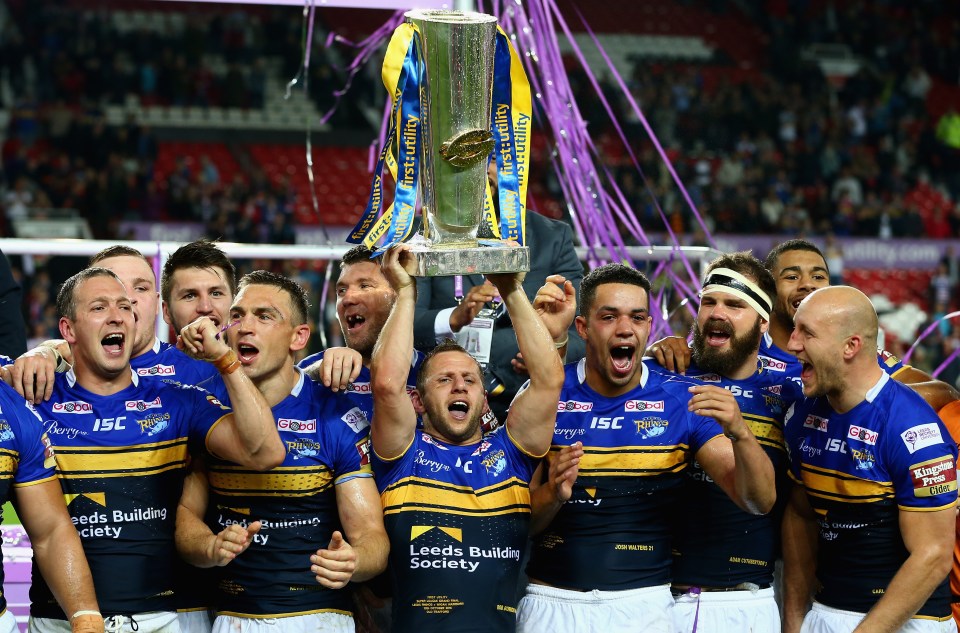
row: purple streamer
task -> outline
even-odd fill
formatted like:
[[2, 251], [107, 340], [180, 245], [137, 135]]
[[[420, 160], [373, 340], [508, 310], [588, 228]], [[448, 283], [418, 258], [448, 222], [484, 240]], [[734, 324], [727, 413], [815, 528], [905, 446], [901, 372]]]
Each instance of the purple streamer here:
[[932, 378], [937, 378], [940, 374], [960, 353], [960, 346], [952, 351], [940, 365], [935, 369], [931, 375]]
[[908, 363], [913, 352], [920, 342], [932, 333], [941, 322], [947, 320], [960, 316], [960, 311], [954, 311], [943, 316], [937, 319], [927, 327], [915, 341], [904, 355], [902, 359], [903, 363]]

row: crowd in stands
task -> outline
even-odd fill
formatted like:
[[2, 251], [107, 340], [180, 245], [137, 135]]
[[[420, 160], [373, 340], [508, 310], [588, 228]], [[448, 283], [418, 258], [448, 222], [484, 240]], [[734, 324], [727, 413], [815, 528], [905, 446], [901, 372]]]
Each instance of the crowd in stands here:
[[[935, 85], [957, 86], [960, 63], [960, 18], [951, 3], [819, 2], [812, 0], [772, 0], [764, 4], [689, 0], [706, 11], [737, 11], [768, 33], [764, 56], [748, 72], [724, 73], [723, 50], [708, 64], [638, 61], [626, 81], [671, 158], [708, 228], [714, 232], [899, 237], [957, 238], [960, 231], [960, 114], [930, 103]], [[0, 181], [0, 235], [11, 235], [11, 220], [52, 208], [73, 208], [87, 218], [96, 238], [120, 240], [119, 219], [203, 222], [210, 237], [243, 242], [293, 243], [297, 193], [285, 179], [268, 179], [254, 161], [240, 161], [243, 170], [225, 182], [209, 157], [194, 156], [162, 175], [155, 168], [160, 142], [155, 131], [131, 118], [125, 125], [108, 125], [103, 110], [135, 94], [141, 104], [262, 108], [265, 60], [279, 58], [284, 80], [294, 76], [300, 63], [303, 24], [299, 7], [186, 11], [182, 30], [171, 32], [153, 28], [119, 29], [110, 9], [92, 10], [68, 3], [41, 3], [7, 0], [0, 6], [0, 86], [0, 100], [11, 115], [2, 139], [2, 177]], [[644, 226], [654, 233], [663, 225], [649, 192], [653, 192], [677, 233], [695, 234], [699, 226], [639, 123], [609, 77], [600, 80], [629, 136], [650, 189], [630, 162], [583, 71], [569, 66], [579, 105], [606, 162]], [[801, 54], [811, 41], [846, 45], [863, 63], [855, 75], [837, 84]], [[323, 43], [322, 11], [311, 67], [311, 94], [321, 112], [333, 105], [333, 93], [344, 81]], [[26, 275], [29, 321], [41, 337], [54, 326], [46, 307], [53, 288], [42, 266]], [[355, 107], [340, 106], [332, 122], [339, 129], [370, 129]], [[362, 73], [346, 98], [381, 103], [382, 92]], [[531, 170], [546, 198], [561, 198], [550, 168], [541, 163]]]

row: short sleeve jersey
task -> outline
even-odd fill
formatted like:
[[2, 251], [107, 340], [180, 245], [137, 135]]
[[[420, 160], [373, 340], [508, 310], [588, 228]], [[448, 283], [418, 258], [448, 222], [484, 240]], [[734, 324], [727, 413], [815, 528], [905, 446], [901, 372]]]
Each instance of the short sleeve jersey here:
[[[21, 488], [57, 479], [53, 466], [53, 453], [43, 432], [41, 421], [32, 406], [11, 388], [0, 381], [0, 505], [10, 499], [12, 488]], [[6, 597], [0, 591], [0, 612], [7, 608]], [[0, 584], [3, 580], [3, 571], [0, 565]]]
[[585, 384], [585, 360], [566, 366], [566, 378], [558, 406], [557, 420], [549, 458], [554, 460], [562, 447], [580, 441], [584, 452], [571, 498], [563, 505], [549, 526], [534, 538], [527, 576], [560, 587], [582, 590], [628, 590], [669, 583], [671, 576], [671, 530], [677, 497], [696, 452], [709, 441], [723, 434], [720, 426], [711, 419], [691, 414], [686, 408], [694, 381], [653, 372], [643, 365], [640, 385], [615, 399], [602, 396]]
[[[368, 418], [372, 420], [373, 412], [373, 396], [371, 386], [371, 375], [368, 367], [362, 367], [355, 381], [349, 384], [346, 391], [348, 395], [361, 409]], [[411, 368], [407, 380], [407, 390], [409, 394], [416, 388], [416, 378], [418, 370], [424, 358], [424, 354], [418, 350], [414, 350]], [[321, 361], [324, 356], [324, 350], [304, 358], [297, 366], [305, 370], [315, 363]]]
[[372, 463], [384, 510], [384, 518], [391, 545], [390, 566], [393, 582], [393, 629], [398, 631], [491, 632], [511, 632], [515, 630], [516, 590], [522, 555], [527, 542], [531, 507], [528, 484], [538, 460], [522, 451], [509, 436], [507, 427], [501, 427], [474, 444], [463, 446], [448, 444], [418, 429], [410, 446], [397, 458], [385, 461], [372, 452]]
[[687, 370], [686, 375], [729, 390], [733, 393], [748, 426], [773, 464], [777, 486], [777, 503], [772, 511], [763, 515], [753, 515], [739, 508], [696, 462], [687, 471], [687, 479], [677, 514], [673, 564], [673, 583], [681, 585], [731, 588], [743, 584], [768, 586], [772, 583], [774, 562], [780, 556], [780, 520], [789, 487], [787, 472], [787, 458], [783, 432], [783, 420], [789, 406], [802, 396], [799, 386], [782, 372], [772, 371], [761, 364], [755, 374], [743, 380], [736, 380], [705, 372], [694, 366]]
[[233, 523], [246, 527], [252, 521], [262, 521], [262, 527], [247, 551], [219, 571], [217, 605], [219, 613], [239, 617], [266, 618], [322, 612], [351, 613], [351, 600], [349, 591], [331, 590], [319, 585], [310, 570], [310, 556], [327, 544], [335, 530], [342, 530], [337, 509], [335, 486], [355, 478], [372, 478], [369, 462], [369, 424], [364, 414], [347, 395], [335, 393], [301, 375], [289, 396], [273, 407], [279, 434], [287, 449], [286, 457], [281, 465], [267, 472], [260, 472], [212, 458], [209, 464], [210, 495], [206, 519], [215, 534]]
[[[177, 558], [174, 543], [175, 516], [191, 444], [203, 445], [215, 424], [231, 410], [202, 389], [156, 378], [142, 378], [132, 372], [132, 384], [110, 396], [94, 394], [78, 384], [72, 371], [57, 375], [52, 397], [37, 407], [55, 453], [57, 470], [73, 523], [78, 531], [93, 577], [100, 609], [104, 616], [173, 609], [174, 562]], [[30, 595], [32, 616], [66, 619], [35, 567]]]
[[144, 353], [132, 358], [130, 362], [132, 369], [141, 377], [156, 377], [170, 379], [182, 384], [199, 386], [208, 389], [212, 379], [219, 378], [219, 374], [212, 363], [195, 359], [182, 352], [172, 345], [156, 339], [152, 348]]
[[[899, 511], [931, 511], [954, 507], [957, 497], [956, 461], [957, 450], [942, 422], [919, 395], [884, 374], [862, 402], [843, 415], [835, 412], [824, 397], [799, 401], [786, 416], [786, 431], [791, 477], [804, 487], [818, 520], [817, 578], [822, 583], [815, 599], [832, 608], [864, 613], [871, 609], [908, 556], [898, 523]], [[950, 594], [946, 579], [917, 613], [921, 616], [940, 618], [950, 616]]]

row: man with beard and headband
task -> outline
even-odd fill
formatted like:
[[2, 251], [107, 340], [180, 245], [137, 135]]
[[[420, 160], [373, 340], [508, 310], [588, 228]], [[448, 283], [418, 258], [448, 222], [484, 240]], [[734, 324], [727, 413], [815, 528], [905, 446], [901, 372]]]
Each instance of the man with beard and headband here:
[[936, 414], [917, 393], [893, 380], [875, 362], [879, 320], [868, 298], [855, 288], [839, 286], [816, 290], [798, 305], [787, 349], [799, 359], [804, 398], [793, 406], [786, 416], [785, 432], [794, 487], [783, 520], [784, 576], [784, 632], [793, 633], [955, 632], [957, 628], [951, 617], [950, 590], [946, 578], [951, 565], [957, 497], [956, 447]]
[[207, 475], [192, 473], [185, 486], [177, 518], [177, 546], [188, 561], [202, 567], [220, 566], [216, 584], [216, 632], [269, 630], [300, 631], [352, 631], [354, 627], [350, 590], [343, 590], [349, 582], [364, 580], [382, 572], [386, 564], [387, 542], [377, 490], [369, 465], [369, 421], [345, 393], [335, 393], [310, 379], [294, 365], [294, 356], [309, 342], [308, 301], [303, 289], [290, 279], [264, 270], [244, 275], [228, 318], [237, 324], [225, 332], [240, 361], [242, 370], [260, 390], [271, 409], [287, 453], [282, 466], [261, 474], [212, 456], [207, 461]]
[[640, 360], [650, 331], [649, 282], [641, 272], [620, 264], [608, 264], [589, 272], [581, 282], [581, 313], [576, 319], [577, 331], [586, 342], [586, 358], [569, 366], [557, 410], [557, 421], [548, 461], [531, 483], [533, 547], [527, 571], [530, 580], [518, 611], [518, 633], [549, 631], [562, 633], [589, 630], [625, 631], [640, 628], [649, 633], [672, 633], [671, 530], [676, 501], [694, 460], [742, 510], [757, 514], [768, 512], [775, 502], [774, 472], [770, 461], [742, 416], [732, 393], [720, 387], [673, 378], [649, 370]]
[[[155, 274], [151, 262], [139, 251], [126, 245], [116, 245], [104, 249], [92, 256], [88, 265], [105, 268], [115, 273], [127, 289], [136, 318], [130, 365], [139, 376], [168, 378], [184, 384], [202, 384], [218, 373], [209, 363], [197, 360], [183, 353], [172, 344], [160, 341], [156, 334], [156, 322], [159, 311], [159, 299]], [[72, 360], [70, 345], [60, 339], [45, 342], [17, 359], [10, 373], [10, 384], [29, 401], [36, 403], [49, 399], [53, 388], [55, 371], [66, 372]]]
[[383, 254], [383, 273], [398, 296], [375, 348], [371, 368], [375, 415], [371, 426], [372, 460], [391, 543], [390, 571], [393, 581], [393, 625], [395, 630], [452, 633], [475, 631], [513, 633], [515, 626], [516, 584], [528, 535], [530, 508], [528, 483], [539, 459], [549, 448], [564, 371], [554, 341], [563, 337], [576, 305], [572, 283], [540, 289], [533, 308], [522, 287], [523, 273], [489, 275], [511, 315], [519, 347], [526, 361], [531, 379], [513, 400], [504, 426], [484, 436], [480, 424], [485, 399], [482, 370], [476, 360], [454, 342], [443, 343], [427, 355], [418, 372], [417, 389], [409, 396], [405, 384], [412, 356], [416, 285], [410, 273], [417, 268], [408, 245], [400, 244]]
[[767, 331], [776, 287], [770, 272], [747, 251], [719, 257], [708, 265], [693, 331], [692, 364], [686, 375], [732, 391], [743, 416], [773, 465], [777, 484], [777, 503], [770, 513], [755, 516], [738, 508], [696, 461], [690, 469], [677, 513], [674, 538], [672, 590], [677, 599], [674, 611], [675, 633], [690, 633], [699, 629], [725, 633], [780, 633], [781, 623], [772, 585], [774, 565], [780, 554], [780, 520], [785, 492], [789, 487], [786, 452], [783, 439], [783, 418], [787, 408], [800, 394], [795, 382], [780, 373], [768, 370], [757, 358], [762, 335]]
[[[236, 409], [232, 411], [203, 389], [162, 379], [142, 377], [131, 369], [130, 356], [137, 333], [134, 304], [117, 275], [106, 268], [90, 267], [66, 280], [57, 297], [61, 334], [72, 347], [74, 364], [69, 372], [57, 375], [51, 399], [38, 405], [55, 456], [56, 466], [68, 509], [88, 559], [100, 607], [111, 631], [178, 631], [174, 592], [174, 517], [190, 452], [206, 451], [254, 470], [267, 470], [279, 464], [286, 455], [275, 422], [262, 395], [241, 371], [237, 355], [217, 336], [220, 331], [204, 318], [184, 328], [181, 339], [185, 352], [212, 364], [221, 375]], [[65, 617], [36, 569], [31, 590], [31, 632], [40, 633], [69, 630]]]

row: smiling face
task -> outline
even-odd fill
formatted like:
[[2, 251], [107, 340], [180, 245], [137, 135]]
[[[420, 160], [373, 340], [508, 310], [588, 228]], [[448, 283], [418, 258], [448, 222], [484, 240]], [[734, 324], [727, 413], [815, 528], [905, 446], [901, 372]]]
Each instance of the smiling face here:
[[60, 321], [60, 333], [70, 345], [74, 358], [74, 365], [79, 377], [91, 376], [103, 380], [111, 380], [128, 373], [132, 347], [129, 343], [134, 340], [135, 324], [134, 308], [125, 288], [115, 277], [97, 276], [81, 281], [74, 291], [75, 318], [62, 317]]
[[134, 256], [122, 255], [103, 259], [96, 262], [96, 266], [106, 268], [114, 272], [124, 285], [131, 301], [136, 318], [136, 325], [132, 343], [131, 356], [136, 357], [151, 349], [156, 339], [156, 318], [158, 313], [159, 301], [154, 271], [144, 259]]
[[293, 366], [293, 354], [305, 346], [309, 338], [309, 325], [295, 323], [293, 305], [289, 293], [275, 286], [255, 284], [243, 286], [230, 310], [230, 321], [239, 323], [226, 331], [228, 342], [237, 352], [243, 372], [257, 384]]
[[438, 353], [427, 360], [428, 366], [424, 369], [423, 388], [415, 393], [414, 406], [422, 416], [425, 431], [452, 444], [466, 444], [479, 440], [481, 435], [480, 424], [486, 402], [481, 371], [476, 361], [465, 352], [453, 350]]
[[171, 278], [169, 301], [163, 303], [164, 320], [178, 332], [184, 327], [198, 318], [206, 316], [212, 319], [218, 326], [225, 323], [233, 299], [231, 289], [226, 277], [226, 273], [219, 267], [202, 268], [198, 267], [176, 269]]
[[602, 395], [613, 396], [625, 393], [639, 384], [642, 376], [641, 357], [646, 347], [651, 325], [647, 292], [640, 286], [618, 283], [607, 283], [597, 286], [592, 304], [584, 307], [588, 312], [576, 318], [577, 333], [586, 341], [586, 364], [588, 385]]
[[727, 292], [717, 291], [702, 296], [693, 330], [692, 358], [700, 369], [733, 378], [745, 378], [754, 373], [757, 366], [757, 357], [761, 336], [767, 329], [767, 322], [760, 317], [759, 313], [743, 299]]
[[774, 307], [774, 315], [787, 323], [792, 322], [801, 301], [815, 290], [829, 285], [829, 277], [826, 264], [821, 256], [814, 252], [805, 250], [785, 251], [778, 257], [775, 268], [771, 271], [776, 282], [777, 290], [777, 297]]
[[367, 363], [370, 358], [376, 341], [389, 315], [396, 298], [396, 294], [382, 275], [378, 261], [362, 261], [344, 266], [336, 285], [336, 307], [337, 315], [347, 347], [358, 351]]

